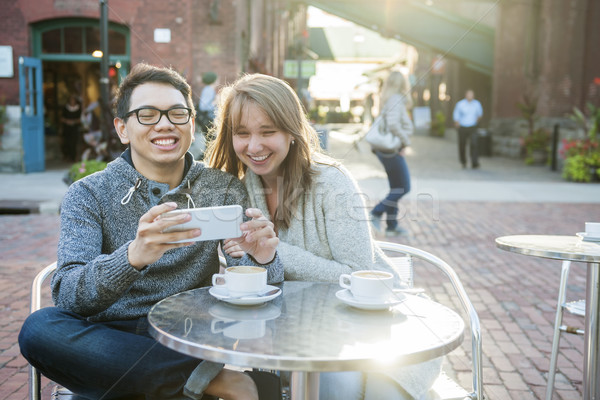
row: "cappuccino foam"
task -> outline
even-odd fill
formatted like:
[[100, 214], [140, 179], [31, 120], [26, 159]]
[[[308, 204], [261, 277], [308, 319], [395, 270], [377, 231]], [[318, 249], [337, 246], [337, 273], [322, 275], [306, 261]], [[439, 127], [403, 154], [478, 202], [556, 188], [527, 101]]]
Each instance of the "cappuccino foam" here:
[[232, 273], [246, 274], [259, 273], [265, 272], [266, 270], [265, 268], [252, 266], [237, 266], [235, 267], [231, 267], [226, 270], [227, 272]]

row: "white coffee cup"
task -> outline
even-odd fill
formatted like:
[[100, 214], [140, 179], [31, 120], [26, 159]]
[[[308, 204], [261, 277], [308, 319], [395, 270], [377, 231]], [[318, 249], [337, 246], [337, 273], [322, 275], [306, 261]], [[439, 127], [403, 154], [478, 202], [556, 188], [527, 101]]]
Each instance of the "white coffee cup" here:
[[593, 237], [600, 237], [600, 222], [586, 222], [585, 225], [585, 231], [588, 236]]
[[349, 289], [354, 297], [358, 300], [369, 301], [379, 301], [387, 299], [392, 293], [394, 276], [390, 273], [385, 271], [367, 270], [356, 271], [351, 274], [342, 274], [339, 279], [339, 285], [344, 288]]
[[267, 283], [267, 271], [265, 268], [253, 266], [237, 266], [227, 268], [224, 274], [214, 274], [212, 277], [212, 284], [216, 287], [223, 287], [227, 289], [230, 296], [238, 296], [258, 294], [266, 289]]

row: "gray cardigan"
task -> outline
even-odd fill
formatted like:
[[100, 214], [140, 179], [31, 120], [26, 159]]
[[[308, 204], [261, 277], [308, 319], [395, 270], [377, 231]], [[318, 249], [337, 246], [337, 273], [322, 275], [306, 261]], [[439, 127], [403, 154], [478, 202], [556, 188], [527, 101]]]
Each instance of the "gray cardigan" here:
[[[297, 210], [288, 229], [280, 229], [278, 233], [279, 240], [278, 253], [283, 263], [286, 280], [338, 282], [340, 274], [350, 274], [355, 270], [372, 269], [392, 270], [382, 251], [375, 245], [370, 229], [366, 205], [356, 183], [346, 168], [339, 163], [317, 155], [317, 161], [313, 162], [313, 169], [317, 171], [311, 189], [306, 193], [301, 193]], [[247, 169], [244, 180], [252, 206], [261, 209], [264, 215], [269, 216], [264, 190], [259, 176]]]
[[[93, 321], [124, 320], [144, 316], [155, 303], [171, 295], [191, 289], [210, 285], [212, 274], [219, 272], [218, 241], [200, 241], [190, 246], [169, 250], [156, 262], [139, 271], [129, 265], [127, 251], [130, 242], [135, 238], [140, 217], [154, 205], [170, 201], [178, 202], [178, 208], [188, 208], [188, 193], [197, 207], [240, 204], [245, 209], [248, 204], [247, 192], [241, 182], [227, 173], [206, 167], [187, 154], [187, 161], [190, 166], [179, 187], [169, 191], [168, 185], [148, 180], [122, 157], [110, 163], [105, 170], [94, 174], [72, 184], [64, 197], [61, 208], [61, 230], [58, 251], [58, 268], [52, 280], [52, 294], [55, 305], [70, 310]], [[283, 281], [283, 268], [277, 256], [271, 263], [267, 265], [269, 282], [273, 283]], [[226, 257], [229, 265], [257, 264], [247, 255], [242, 258]]]

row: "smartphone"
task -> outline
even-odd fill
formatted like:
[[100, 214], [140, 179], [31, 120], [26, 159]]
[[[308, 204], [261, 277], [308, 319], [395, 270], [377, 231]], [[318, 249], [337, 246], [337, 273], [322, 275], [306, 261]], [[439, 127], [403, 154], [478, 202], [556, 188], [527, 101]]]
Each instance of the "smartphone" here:
[[195, 241], [218, 240], [232, 238], [236, 238], [242, 236], [242, 232], [240, 226], [243, 222], [243, 208], [239, 205], [232, 205], [228, 206], [224, 206], [184, 209], [179, 209], [167, 212], [161, 215], [161, 218], [167, 218], [184, 213], [190, 214], [192, 219], [186, 223], [175, 225], [165, 230], [164, 232], [181, 231], [200, 228], [202, 232], [199, 237], [178, 241], [172, 243], [177, 243]]

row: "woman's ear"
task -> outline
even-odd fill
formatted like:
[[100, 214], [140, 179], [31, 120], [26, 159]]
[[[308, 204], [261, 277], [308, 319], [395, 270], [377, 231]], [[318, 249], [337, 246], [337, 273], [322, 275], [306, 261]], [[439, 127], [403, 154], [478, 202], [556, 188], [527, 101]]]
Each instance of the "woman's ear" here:
[[126, 125], [124, 121], [120, 118], [114, 118], [113, 122], [115, 127], [116, 132], [122, 144], [129, 144], [130, 141], [128, 137]]

